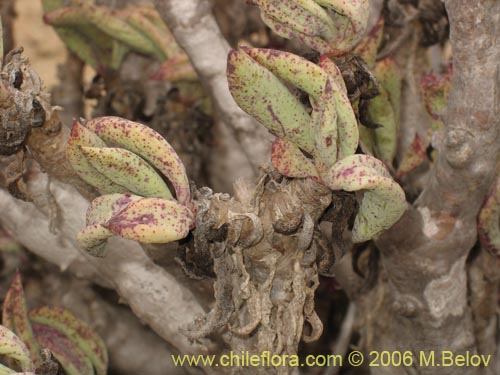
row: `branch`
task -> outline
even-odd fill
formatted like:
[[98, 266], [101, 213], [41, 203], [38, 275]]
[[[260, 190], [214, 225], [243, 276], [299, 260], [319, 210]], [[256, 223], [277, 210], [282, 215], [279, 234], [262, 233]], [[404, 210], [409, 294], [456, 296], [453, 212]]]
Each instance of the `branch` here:
[[68, 269], [75, 274], [100, 283], [107, 287], [113, 287], [139, 318], [146, 323], [161, 337], [182, 353], [205, 353], [208, 348], [204, 345], [191, 343], [179, 330], [189, 324], [197, 317], [206, 314], [190, 290], [181, 284], [169, 273], [152, 262], [137, 243], [117, 238], [109, 242], [109, 252], [105, 259], [94, 258], [78, 250], [75, 239], [77, 231], [84, 227], [85, 213], [89, 203], [73, 187], [54, 181], [51, 185], [51, 192], [60, 210], [61, 221], [58, 226], [58, 234], [49, 234], [49, 204], [46, 198], [47, 175], [35, 171], [29, 177], [30, 192], [35, 199], [34, 204], [17, 200], [4, 190], [0, 190], [0, 205], [2, 209], [0, 224], [12, 233], [15, 238], [32, 252], [64, 269]]
[[176, 0], [162, 1], [156, 0], [155, 5], [173, 33], [178, 43], [187, 53], [201, 80], [212, 97], [216, 108], [221, 119], [232, 131], [248, 159], [255, 168], [269, 156], [270, 142], [270, 135], [253, 118], [242, 111], [235, 103], [229, 91], [226, 76], [227, 55], [231, 48], [222, 35], [211, 10], [210, 2], [206, 0]]

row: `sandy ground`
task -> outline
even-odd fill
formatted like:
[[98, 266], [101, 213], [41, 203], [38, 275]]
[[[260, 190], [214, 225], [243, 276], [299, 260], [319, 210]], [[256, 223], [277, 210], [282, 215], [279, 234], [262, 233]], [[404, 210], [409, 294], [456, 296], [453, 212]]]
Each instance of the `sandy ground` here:
[[23, 46], [25, 51], [25, 55], [29, 57], [32, 65], [44, 82], [47, 88], [50, 88], [57, 83], [57, 65], [64, 62], [66, 54], [65, 47], [52, 28], [44, 23], [42, 18], [43, 12], [40, 0], [15, 0], [17, 18], [14, 25], [15, 47]]

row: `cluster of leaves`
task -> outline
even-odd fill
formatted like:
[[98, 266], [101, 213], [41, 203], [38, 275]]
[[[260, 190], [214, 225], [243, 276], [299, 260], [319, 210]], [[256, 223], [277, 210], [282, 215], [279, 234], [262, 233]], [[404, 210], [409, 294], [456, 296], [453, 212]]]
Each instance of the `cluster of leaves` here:
[[56, 375], [59, 364], [67, 375], [106, 375], [108, 363], [108, 357], [105, 345], [101, 338], [85, 323], [66, 310], [59, 308], [44, 306], [27, 311], [25, 298], [20, 276], [17, 272], [6, 296], [2, 313], [2, 324], [0, 328], [0, 354], [7, 357], [7, 366], [0, 364], [0, 374], [6, 375], [19, 373], [12, 368], [20, 369], [23, 374], [33, 374], [45, 366], [42, 349], [48, 349], [57, 361], [52, 363]]
[[[230, 53], [228, 61], [228, 79], [231, 93], [240, 107], [258, 120], [276, 137], [272, 149], [272, 164], [284, 176], [296, 178], [310, 178], [327, 186], [332, 190], [365, 191], [353, 228], [353, 242], [361, 242], [373, 238], [394, 224], [402, 215], [406, 208], [405, 195], [382, 162], [369, 154], [374, 154], [384, 160], [394, 158], [396, 141], [395, 135], [391, 134], [389, 142], [383, 139], [388, 131], [394, 133], [399, 109], [395, 104], [399, 96], [399, 78], [393, 76], [393, 62], [385, 62], [378, 75], [385, 79], [379, 101], [371, 104], [374, 121], [382, 121], [384, 132], [366, 135], [364, 144], [371, 142], [374, 146], [363, 155], [356, 154], [360, 136], [360, 130], [347, 91], [342, 73], [331, 57], [350, 51], [361, 40], [368, 16], [368, 1], [305, 1], [284, 2], [254, 1], [262, 9], [262, 19], [278, 34], [288, 38], [297, 37], [309, 46], [322, 54], [317, 64], [288, 52], [242, 47]], [[381, 33], [376, 33], [365, 44], [373, 64]], [[305, 94], [310, 99], [305, 103], [300, 99]], [[379, 152], [374, 152], [375, 144]]]
[[[92, 254], [96, 256], [105, 256], [106, 240], [110, 237], [116, 235], [146, 243], [165, 243], [185, 238], [194, 224], [194, 212], [187, 175], [184, 166], [175, 151], [162, 136], [147, 126], [117, 117], [101, 117], [88, 121], [84, 126], [75, 120], [67, 146], [67, 156], [74, 169], [82, 179], [97, 189], [102, 195], [92, 202], [87, 212], [87, 226], [78, 235], [79, 243]], [[175, 199], [168, 186], [166, 180], [172, 185], [175, 192]]]
[[63, 0], [43, 0], [45, 22], [53, 27], [66, 46], [83, 61], [99, 71], [106, 67], [117, 69], [120, 65], [127, 53], [131, 51], [153, 57], [164, 63], [154, 78], [173, 81], [180, 80], [196, 80], [196, 75], [186, 55], [175, 41], [170, 31], [154, 7], [147, 4], [130, 5], [122, 9], [111, 9], [105, 6], [96, 6], [93, 0], [70, 0], [71, 6], [67, 7]]

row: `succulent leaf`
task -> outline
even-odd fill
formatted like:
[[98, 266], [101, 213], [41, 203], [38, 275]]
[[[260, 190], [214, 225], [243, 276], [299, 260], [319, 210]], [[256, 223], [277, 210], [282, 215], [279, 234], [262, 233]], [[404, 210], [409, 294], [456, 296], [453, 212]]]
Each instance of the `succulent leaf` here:
[[44, 17], [45, 22], [56, 27], [95, 27], [139, 52], [151, 55], [155, 55], [157, 52], [155, 45], [145, 36], [140, 32], [135, 29], [125, 21], [113, 15], [110, 9], [85, 3], [74, 6], [65, 8], [60, 8], [45, 14]]
[[[16, 374], [16, 371], [15, 371], [4, 365], [0, 363], [0, 375], [9, 375]], [[0, 344], [1, 346], [2, 344], [0, 342]], [[1, 341], [1, 338], [0, 340]]]
[[291, 1], [269, 0], [253, 0], [253, 3], [259, 6], [261, 10], [261, 16], [264, 22], [279, 35], [286, 38], [298, 38], [310, 47], [322, 53], [341, 53], [350, 50], [362, 37], [367, 23], [369, 12], [369, 1], [365, 0], [357, 1], [333, 0], [295, 0]]
[[167, 177], [172, 184], [175, 190], [177, 200], [182, 204], [189, 205], [191, 200], [189, 184], [186, 172], [183, 164], [175, 151], [171, 146], [162, 136], [152, 129], [147, 126], [121, 118], [108, 116], [110, 117], [101, 117], [88, 121], [86, 125], [87, 129], [96, 134], [105, 142], [110, 145], [121, 147], [143, 158]]
[[313, 153], [314, 149], [314, 142], [310, 130], [305, 124], [309, 123], [310, 117], [302, 103], [288, 89], [284, 83], [267, 69], [250, 57], [242, 48], [229, 52], [227, 72], [230, 91], [237, 104], [246, 112], [253, 116], [267, 128], [270, 132], [279, 137], [283, 137], [293, 142], [306, 152]]
[[[229, 55], [228, 70], [228, 78], [233, 96], [239, 105], [246, 111], [258, 119], [275, 134], [291, 141], [304, 150], [317, 158], [319, 169], [324, 169], [334, 164], [338, 157], [342, 158], [354, 153], [357, 147], [359, 135], [356, 119], [346, 93], [345, 85], [338, 69], [333, 62], [322, 61], [329, 71], [305, 59], [287, 52], [255, 48], [241, 47], [239, 51], [234, 51]], [[307, 131], [307, 145], [303, 140], [302, 133], [298, 133], [300, 124], [292, 124], [286, 117], [300, 118], [303, 108], [299, 102], [292, 108], [290, 102], [297, 101], [290, 93], [281, 80], [291, 84], [309, 94], [313, 109], [308, 128], [302, 124], [302, 132]], [[277, 100], [290, 101], [285, 105], [274, 105]], [[272, 106], [268, 102], [268, 98], [276, 98]], [[271, 91], [279, 87], [281, 93]], [[305, 113], [299, 121], [306, 121]], [[263, 88], [267, 84], [271, 85], [271, 89]], [[261, 75], [256, 81], [254, 75]], [[309, 144], [312, 136], [313, 147]], [[260, 99], [261, 103], [255, 103]]]
[[[22, 371], [33, 371], [35, 367], [31, 360], [29, 351], [25, 344], [21, 340], [16, 334], [6, 327], [0, 324], [0, 354], [14, 359], [19, 362], [21, 367]], [[14, 371], [10, 372], [14, 374]]]
[[159, 197], [172, 200], [172, 196], [166, 184], [154, 169], [144, 160], [132, 152], [122, 148], [108, 147], [101, 148], [97, 147], [89, 147], [81, 146], [80, 149], [91, 165], [98, 171], [115, 183], [126, 188], [130, 191], [139, 195], [147, 197]]
[[133, 202], [143, 198], [140, 196], [129, 194], [108, 194], [96, 198], [92, 202], [87, 211], [86, 220], [86, 227], [79, 231], [77, 235], [77, 239], [80, 245], [90, 254], [97, 257], [104, 257], [106, 253], [106, 239], [115, 235], [102, 225]]
[[164, 61], [170, 56], [172, 56], [172, 52], [168, 43], [160, 29], [157, 28], [152, 21], [139, 12], [134, 9], [125, 9], [117, 13], [120, 18], [124, 20], [136, 30], [149, 40], [154, 47], [154, 54], [160, 61]]
[[400, 186], [393, 180], [382, 162], [368, 155], [352, 155], [336, 163], [325, 178], [325, 183], [333, 190], [357, 191], [364, 190], [364, 195], [353, 227], [352, 238], [353, 242], [357, 243], [369, 240], [377, 236], [390, 227], [399, 220], [405, 211], [407, 206], [404, 193]]
[[92, 224], [88, 225], [77, 233], [77, 240], [80, 246], [84, 249], [91, 255], [97, 257], [104, 257], [107, 251], [106, 244], [107, 239], [114, 236], [114, 234], [100, 224]]
[[39, 341], [42, 346], [50, 350], [51, 352], [61, 365], [67, 375], [94, 375], [94, 370], [92, 364], [83, 351], [65, 335], [56, 329], [41, 324], [33, 323], [33, 330], [37, 340]]
[[75, 120], [72, 127], [71, 134], [66, 147], [66, 154], [68, 159], [76, 173], [86, 182], [95, 187], [103, 194], [113, 193], [128, 192], [126, 188], [115, 183], [94, 168], [89, 162], [82, 152], [79, 146], [100, 147], [106, 147], [106, 144], [95, 134], [84, 127], [76, 120]]
[[272, 147], [271, 158], [273, 166], [284, 176], [298, 178], [305, 178], [309, 177], [315, 180], [319, 179], [318, 173], [312, 161], [305, 156], [296, 145], [291, 142], [284, 139], [278, 139], [273, 142]]
[[261, 17], [264, 23], [276, 33], [277, 35], [287, 39], [297, 39], [311, 48], [316, 51], [324, 52], [331, 50], [330, 44], [319, 36], [312, 36], [301, 33], [286, 25], [278, 21], [274, 18], [265, 13], [261, 13]]
[[399, 165], [396, 176], [400, 178], [407, 174], [414, 169], [421, 165], [427, 158], [426, 146], [424, 144], [418, 133], [416, 133], [413, 142], [403, 156]]
[[30, 311], [29, 317], [32, 322], [52, 328], [67, 336], [85, 355], [89, 359], [96, 370], [97, 375], [105, 375], [107, 370], [108, 356], [106, 347], [102, 339], [94, 332], [90, 326], [65, 309], [49, 307], [40, 307]]
[[186, 54], [180, 54], [164, 62], [159, 69], [150, 79], [159, 80], [174, 82], [187, 81], [197, 81], [198, 79], [197, 75]]
[[186, 237], [190, 228], [193, 224], [193, 217], [191, 212], [184, 206], [175, 201], [158, 198], [143, 198], [143, 199], [133, 202], [103, 225], [115, 234], [125, 238], [146, 243], [165, 243], [175, 241]]
[[22, 284], [20, 274], [16, 272], [10, 287], [6, 294], [3, 307], [2, 316], [2, 324], [17, 334], [27, 347], [30, 353], [30, 356], [37, 366], [40, 362], [40, 347], [34, 336], [33, 330], [28, 317], [26, 303]]
[[375, 68], [376, 62], [377, 53], [380, 45], [382, 41], [384, 26], [384, 21], [382, 17], [381, 17], [370, 31], [365, 37], [358, 45], [355, 49], [354, 54], [361, 56], [368, 66], [371, 69]]
[[451, 87], [452, 70], [451, 65], [446, 73], [439, 77], [432, 73], [430, 73], [422, 77], [420, 85], [426, 110], [431, 118], [431, 125], [434, 130], [441, 130], [444, 126], [444, 117], [446, 113], [448, 99]]
[[95, 198], [87, 210], [86, 219], [87, 225], [97, 224], [106, 222], [133, 202], [142, 199], [143, 197], [131, 194], [108, 194]]
[[364, 133], [373, 139], [371, 142], [364, 139], [365, 143], [369, 145], [373, 141], [373, 154], [384, 161], [386, 165], [391, 166], [397, 150], [397, 142], [399, 126], [400, 107], [401, 77], [395, 62], [391, 57], [389, 57], [377, 63], [375, 70], [375, 75], [379, 83], [379, 95], [369, 101], [368, 116], [372, 122], [380, 125], [380, 127], [373, 129], [365, 129]]

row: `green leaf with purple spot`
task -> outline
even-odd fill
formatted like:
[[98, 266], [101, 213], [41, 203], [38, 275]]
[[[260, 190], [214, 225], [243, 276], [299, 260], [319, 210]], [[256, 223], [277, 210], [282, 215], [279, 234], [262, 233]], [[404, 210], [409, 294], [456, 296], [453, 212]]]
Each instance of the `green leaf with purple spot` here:
[[[13, 359], [17, 361], [21, 367], [22, 371], [34, 371], [35, 367], [31, 360], [29, 351], [25, 344], [21, 340], [13, 331], [2, 325], [0, 325], [0, 354]], [[10, 372], [15, 374], [15, 371]]]
[[369, 14], [369, 0], [356, 1], [334, 0], [297, 0], [291, 1], [269, 0], [256, 0], [252, 2], [261, 8], [261, 16], [264, 22], [279, 35], [286, 38], [297, 38], [312, 48], [322, 53], [331, 53], [340, 54], [350, 50], [363, 36]]
[[77, 120], [74, 120], [71, 132], [66, 148], [66, 155], [70, 163], [75, 171], [84, 181], [98, 189], [102, 194], [127, 192], [126, 188], [115, 183], [94, 168], [89, 162], [80, 149], [81, 146], [94, 147], [106, 147], [106, 144], [95, 134], [81, 125]]
[[107, 370], [108, 360], [108, 356], [106, 347], [102, 339], [92, 329], [89, 325], [76, 317], [71, 313], [65, 309], [54, 307], [41, 307], [30, 311], [29, 316], [30, 320], [35, 323], [50, 327], [62, 333], [85, 354], [95, 368], [97, 375], [105, 375]]
[[407, 207], [405, 195], [402, 189], [392, 178], [382, 162], [368, 155], [362, 155], [356, 154], [341, 160], [333, 166], [324, 180], [326, 185], [333, 190], [358, 191], [363, 190], [364, 194], [359, 210], [356, 216], [352, 234], [352, 239], [354, 243], [364, 242], [377, 236], [392, 226], [401, 218]]
[[451, 87], [452, 71], [451, 64], [449, 68], [443, 75], [439, 76], [433, 73], [426, 74], [421, 78], [420, 86], [426, 110], [430, 117], [433, 130], [440, 130], [444, 128], [444, 117], [446, 114], [448, 99]]
[[33, 326], [33, 330], [36, 338], [42, 346], [50, 350], [53, 355], [60, 363], [67, 375], [95, 375], [91, 361], [86, 356], [82, 350], [64, 334], [57, 329], [40, 324], [34, 323]]
[[80, 245], [91, 255], [99, 257], [104, 257], [106, 253], [106, 240], [115, 235], [102, 225], [125, 208], [132, 202], [142, 199], [144, 197], [130, 194], [109, 194], [98, 197], [92, 201], [87, 211], [86, 220], [86, 227], [77, 233], [77, 239]]
[[306, 157], [296, 145], [291, 142], [284, 139], [276, 139], [272, 145], [271, 160], [274, 167], [284, 176], [296, 178], [311, 178], [314, 180], [318, 181], [319, 179], [318, 173], [312, 161]]
[[106, 147], [102, 148], [81, 146], [81, 151], [94, 168], [115, 183], [126, 188], [130, 191], [136, 194], [147, 197], [160, 197], [166, 199], [172, 199], [172, 195], [166, 184], [154, 169], [144, 160], [132, 152], [125, 149], [113, 147]]
[[182, 204], [189, 205], [191, 201], [190, 188], [186, 172], [183, 164], [176, 152], [166, 140], [158, 133], [147, 126], [121, 118], [108, 116], [109, 117], [100, 117], [87, 122], [86, 127], [97, 135], [110, 146], [115, 146], [123, 148], [130, 151], [146, 160], [154, 167], [162, 173], [173, 185], [176, 195], [177, 200]]
[[267, 128], [270, 132], [279, 137], [283, 137], [293, 142], [306, 152], [313, 153], [314, 149], [314, 142], [310, 129], [307, 125], [310, 121], [310, 117], [305, 108], [296, 96], [292, 94], [284, 83], [270, 71], [251, 58], [243, 49], [230, 51], [228, 58], [227, 74], [230, 91], [237, 104], [246, 112], [253, 116]]
[[21, 278], [19, 272], [16, 272], [10, 287], [6, 294], [4, 301], [2, 315], [2, 324], [17, 334], [22, 341], [26, 344], [30, 353], [30, 357], [37, 366], [40, 364], [40, 347], [34, 336], [33, 330], [28, 317], [26, 303]]
[[186, 237], [194, 222], [192, 214], [189, 209], [175, 201], [158, 198], [143, 198], [143, 199], [133, 202], [103, 225], [106, 228], [115, 234], [125, 238], [146, 243], [166, 243], [178, 240]]

